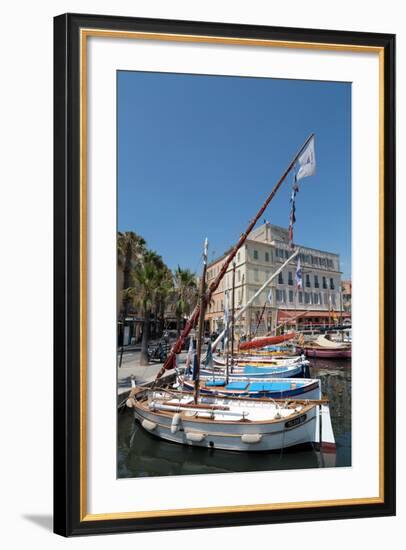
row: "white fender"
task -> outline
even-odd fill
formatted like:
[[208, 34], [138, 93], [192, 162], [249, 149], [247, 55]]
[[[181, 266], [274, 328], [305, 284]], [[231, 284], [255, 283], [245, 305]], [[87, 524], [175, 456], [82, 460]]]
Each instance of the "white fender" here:
[[148, 431], [153, 431], [157, 426], [157, 424], [153, 422], [146, 419], [144, 419], [141, 424], [142, 424], [142, 427]]
[[243, 434], [241, 437], [241, 441], [244, 443], [248, 443], [252, 444], [255, 443], [259, 443], [262, 439], [262, 434]]
[[171, 428], [171, 432], [172, 434], [176, 433], [179, 428], [181, 417], [180, 413], [176, 413], [173, 417], [172, 419]]
[[196, 442], [201, 442], [205, 438], [205, 434], [204, 433], [192, 432], [188, 432], [184, 435], [186, 435], [186, 439], [189, 441]]
[[126, 401], [126, 405], [128, 408], [132, 408], [134, 404], [134, 403], [133, 399], [129, 398]]

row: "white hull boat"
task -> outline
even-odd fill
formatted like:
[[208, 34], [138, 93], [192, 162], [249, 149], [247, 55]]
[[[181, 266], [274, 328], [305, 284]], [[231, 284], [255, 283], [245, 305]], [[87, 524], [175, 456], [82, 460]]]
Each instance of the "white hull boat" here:
[[270, 451], [283, 449], [299, 445], [317, 443], [318, 433], [318, 418], [320, 406], [316, 403], [301, 401], [293, 402], [289, 404], [268, 399], [247, 399], [213, 396], [208, 397], [200, 396], [195, 404], [192, 393], [174, 393], [167, 390], [147, 391], [148, 390], [135, 391], [126, 404], [133, 409], [135, 418], [145, 430], [159, 438], [185, 445], [235, 451]]

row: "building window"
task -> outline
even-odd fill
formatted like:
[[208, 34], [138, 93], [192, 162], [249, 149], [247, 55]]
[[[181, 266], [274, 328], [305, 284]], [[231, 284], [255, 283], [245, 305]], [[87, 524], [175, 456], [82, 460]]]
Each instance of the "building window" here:
[[292, 303], [293, 303], [294, 299], [294, 295], [293, 290], [289, 290], [289, 302]]
[[334, 279], [332, 278], [330, 278], [330, 289], [333, 290], [335, 289], [334, 283]]
[[314, 284], [315, 288], [319, 288], [319, 284], [318, 277], [316, 274], [314, 277]]
[[276, 292], [276, 298], [277, 302], [285, 302], [285, 292], [286, 291], [277, 289]]
[[278, 282], [279, 284], [283, 284], [283, 274], [281, 271], [278, 275]]
[[300, 291], [298, 293], [298, 301], [299, 303], [303, 303], [303, 293], [304, 292]]
[[254, 281], [257, 282], [259, 281], [259, 270], [255, 268], [254, 267], [253, 273], [254, 271]]
[[237, 262], [240, 262], [240, 252], [238, 252], [237, 255]]
[[238, 290], [237, 296], [237, 300], [240, 305], [241, 303], [241, 290]]
[[310, 275], [308, 274], [306, 274], [306, 287], [310, 287], [311, 286], [310, 281]]
[[288, 283], [289, 285], [293, 285], [293, 277], [292, 272], [289, 271], [288, 274]]
[[265, 262], [269, 262], [269, 252], [265, 252]]
[[253, 250], [253, 258], [254, 260], [258, 260], [259, 255], [257, 250]]
[[336, 307], [336, 295], [333, 293], [331, 296], [331, 300], [333, 307]]
[[313, 302], [315, 305], [319, 305], [319, 294], [317, 293], [313, 293]]
[[325, 276], [323, 276], [322, 281], [322, 283], [323, 289], [327, 289], [328, 288], [327, 285], [327, 281]]
[[237, 272], [237, 282], [240, 282], [241, 280], [241, 272], [239, 269]]
[[306, 292], [304, 293], [305, 299], [305, 304], [310, 304], [310, 294]]
[[224, 304], [222, 300], [221, 301], [221, 310], [225, 309], [224, 308]]

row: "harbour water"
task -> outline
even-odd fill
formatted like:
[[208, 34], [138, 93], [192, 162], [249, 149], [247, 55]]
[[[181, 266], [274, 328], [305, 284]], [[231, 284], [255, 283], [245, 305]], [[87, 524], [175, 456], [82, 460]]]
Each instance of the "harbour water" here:
[[[324, 461], [311, 446], [301, 449], [290, 449], [269, 453], [243, 453], [184, 446], [160, 440], [145, 431], [134, 421], [133, 414], [128, 408], [118, 414], [118, 438], [117, 477], [121, 478], [183, 475], [236, 472], [317, 468], [323, 467]], [[322, 394], [330, 400], [331, 418], [337, 446], [336, 467], [351, 467], [351, 360], [333, 360], [311, 359], [310, 376], [321, 380]]]

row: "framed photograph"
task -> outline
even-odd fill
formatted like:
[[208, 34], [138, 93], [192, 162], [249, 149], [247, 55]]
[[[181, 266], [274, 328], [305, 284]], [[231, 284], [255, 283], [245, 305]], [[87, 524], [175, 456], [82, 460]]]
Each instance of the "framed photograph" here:
[[151, 530], [195, 528], [395, 515], [395, 35], [69, 14], [54, 19], [54, 263], [55, 269], [54, 354], [54, 531], [63, 536]]

